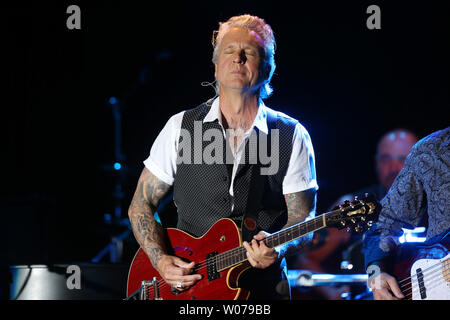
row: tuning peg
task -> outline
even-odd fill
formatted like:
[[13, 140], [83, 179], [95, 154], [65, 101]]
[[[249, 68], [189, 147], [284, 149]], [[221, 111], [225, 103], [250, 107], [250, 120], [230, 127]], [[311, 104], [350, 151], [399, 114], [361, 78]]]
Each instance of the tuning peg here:
[[363, 216], [360, 217], [361, 221], [363, 221], [363, 222], [367, 219]]
[[360, 200], [358, 198], [358, 196], [354, 196], [354, 200], [356, 201]]
[[347, 227], [346, 229], [347, 233], [351, 233], [352, 229], [351, 227]]
[[355, 222], [357, 221], [353, 218], [350, 219], [353, 224], [357, 223]]

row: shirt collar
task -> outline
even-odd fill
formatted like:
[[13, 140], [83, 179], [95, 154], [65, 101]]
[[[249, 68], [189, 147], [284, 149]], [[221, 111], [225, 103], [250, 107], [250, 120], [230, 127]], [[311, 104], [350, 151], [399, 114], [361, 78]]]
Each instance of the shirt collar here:
[[[257, 114], [251, 127], [249, 131], [255, 127], [266, 134], [268, 134], [267, 117], [267, 108], [262, 100], [260, 100]], [[219, 96], [213, 102], [208, 112], [203, 120], [203, 123], [208, 122], [213, 122], [217, 120], [222, 126], [222, 116], [220, 111]]]

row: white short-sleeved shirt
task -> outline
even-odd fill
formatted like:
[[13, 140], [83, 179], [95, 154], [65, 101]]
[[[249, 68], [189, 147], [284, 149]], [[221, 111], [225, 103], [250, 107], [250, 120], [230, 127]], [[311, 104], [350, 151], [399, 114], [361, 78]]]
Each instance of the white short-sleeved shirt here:
[[[293, 193], [303, 191], [312, 188], [319, 188], [316, 179], [314, 153], [312, 143], [309, 135], [306, 129], [299, 123], [297, 123], [293, 137], [292, 151], [285, 177], [283, 179], [282, 188], [283, 194]], [[183, 117], [185, 110], [172, 116], [157, 137], [152, 146], [149, 157], [144, 162], [145, 167], [161, 180], [169, 185], [173, 185], [176, 176], [178, 145]], [[234, 160], [232, 175], [229, 192], [233, 197], [233, 183], [237, 168], [244, 150], [245, 142], [248, 138], [253, 128], [256, 127], [267, 134], [268, 133], [267, 118], [267, 108], [262, 101], [259, 106], [258, 111], [252, 126], [245, 134], [240, 145], [238, 146]], [[225, 138], [225, 131], [222, 125], [222, 121], [218, 97], [213, 102], [209, 111], [202, 122], [206, 122], [218, 120], [222, 128]]]

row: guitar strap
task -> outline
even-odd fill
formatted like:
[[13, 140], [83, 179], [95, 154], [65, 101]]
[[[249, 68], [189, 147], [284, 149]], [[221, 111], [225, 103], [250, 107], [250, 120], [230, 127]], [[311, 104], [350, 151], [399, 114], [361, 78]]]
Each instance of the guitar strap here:
[[[258, 224], [258, 217], [260, 206], [264, 192], [266, 188], [267, 180], [266, 176], [261, 174], [261, 163], [259, 157], [258, 158], [257, 164], [253, 164], [253, 169], [251, 173], [250, 183], [250, 191], [247, 200], [247, 211], [244, 213], [241, 224], [242, 241], [250, 241], [254, 238], [252, 237], [262, 230]], [[276, 129], [277, 114], [267, 108], [267, 125], [268, 129], [267, 144], [267, 150], [268, 152], [272, 150], [271, 145], [271, 129]], [[259, 137], [262, 133], [256, 127], [255, 129]], [[258, 138], [258, 156], [260, 146]]]

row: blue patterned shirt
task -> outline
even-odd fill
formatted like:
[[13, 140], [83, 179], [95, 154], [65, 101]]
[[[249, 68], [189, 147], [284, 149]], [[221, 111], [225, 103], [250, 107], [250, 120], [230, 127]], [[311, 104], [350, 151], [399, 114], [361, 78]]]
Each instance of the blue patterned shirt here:
[[449, 230], [450, 226], [450, 127], [433, 133], [417, 142], [411, 151], [406, 160], [403, 168], [395, 180], [388, 193], [381, 201], [382, 209], [378, 220], [364, 236], [363, 251], [365, 258], [366, 269], [369, 264], [374, 263], [378, 264], [386, 271], [387, 262], [392, 258], [394, 251], [399, 244], [398, 238], [403, 232], [402, 228], [412, 229], [418, 225], [424, 214], [428, 213], [427, 241], [432, 238]]

